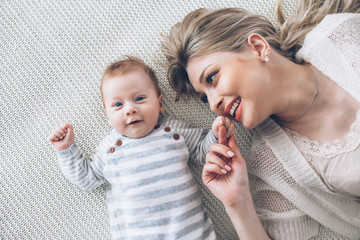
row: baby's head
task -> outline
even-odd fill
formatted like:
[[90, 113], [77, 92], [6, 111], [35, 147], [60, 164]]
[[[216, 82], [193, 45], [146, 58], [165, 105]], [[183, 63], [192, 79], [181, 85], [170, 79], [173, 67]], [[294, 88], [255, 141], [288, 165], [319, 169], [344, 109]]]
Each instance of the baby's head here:
[[100, 88], [103, 102], [110, 126], [125, 136], [133, 138], [139, 138], [143, 137], [152, 131], [158, 122], [159, 113], [165, 112], [162, 102], [162, 97], [156, 76], [153, 70], [141, 60], [135, 57], [126, 56], [126, 59], [115, 62], [107, 67], [103, 75]]

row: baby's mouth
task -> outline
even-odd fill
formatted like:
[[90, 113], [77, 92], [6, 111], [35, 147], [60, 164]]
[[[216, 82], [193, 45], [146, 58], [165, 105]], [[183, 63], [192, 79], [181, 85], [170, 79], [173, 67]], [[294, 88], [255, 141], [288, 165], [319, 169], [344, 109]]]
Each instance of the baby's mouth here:
[[141, 122], [141, 120], [136, 120], [131, 122], [127, 125], [135, 125]]
[[233, 100], [228, 106], [226, 113], [227, 114], [233, 117], [237, 116], [236, 115], [236, 112], [238, 108], [240, 105], [241, 101], [241, 97], [238, 98]]

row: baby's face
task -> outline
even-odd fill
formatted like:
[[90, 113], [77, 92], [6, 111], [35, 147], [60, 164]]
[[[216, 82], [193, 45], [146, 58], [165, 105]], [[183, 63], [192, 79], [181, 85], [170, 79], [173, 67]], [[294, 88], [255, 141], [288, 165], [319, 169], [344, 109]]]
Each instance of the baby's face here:
[[152, 131], [157, 124], [159, 113], [164, 111], [162, 103], [162, 95], [159, 96], [153, 83], [149, 77], [144, 71], [138, 70], [129, 73], [125, 75], [111, 77], [106, 80], [103, 85], [103, 96], [106, 114], [109, 120], [109, 124], [120, 133], [125, 136], [133, 138], [139, 138], [143, 137]]

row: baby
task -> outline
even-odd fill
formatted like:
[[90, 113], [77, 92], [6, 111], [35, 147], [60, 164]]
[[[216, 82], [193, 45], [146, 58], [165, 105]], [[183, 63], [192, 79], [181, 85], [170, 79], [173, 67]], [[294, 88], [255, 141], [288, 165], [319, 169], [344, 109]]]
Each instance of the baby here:
[[[204, 211], [199, 190], [187, 164], [189, 159], [194, 159], [203, 162], [211, 144], [217, 141], [220, 124], [225, 126], [230, 137], [235, 131], [235, 126], [229, 119], [222, 117], [215, 118], [211, 131], [192, 127], [187, 123], [164, 115], [164, 108], [160, 91], [155, 73], [140, 59], [133, 57], [128, 57], [112, 64], [104, 71], [101, 83], [101, 92], [106, 115], [112, 130], [110, 134], [103, 139], [90, 159], [86, 159], [74, 141], [74, 131], [72, 125], [66, 123], [59, 126], [50, 134], [49, 140], [57, 150], [61, 169], [65, 176], [73, 183], [83, 189], [92, 190], [106, 183], [108, 209], [110, 214], [111, 228], [113, 239], [177, 239], [182, 237], [186, 239], [216, 239], [211, 220]], [[220, 170], [224, 173], [231, 170], [230, 165]]]

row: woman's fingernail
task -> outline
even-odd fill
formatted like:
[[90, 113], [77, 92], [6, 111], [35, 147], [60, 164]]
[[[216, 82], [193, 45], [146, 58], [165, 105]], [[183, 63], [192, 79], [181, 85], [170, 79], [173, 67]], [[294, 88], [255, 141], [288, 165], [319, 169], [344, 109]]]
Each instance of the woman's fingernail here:
[[235, 154], [231, 151], [227, 151], [227, 154], [231, 157], [233, 157]]
[[228, 174], [226, 173], [228, 172], [223, 169], [221, 169], [221, 170], [223, 174]]
[[227, 171], [230, 171], [231, 169], [232, 168], [227, 165], [224, 166]]

